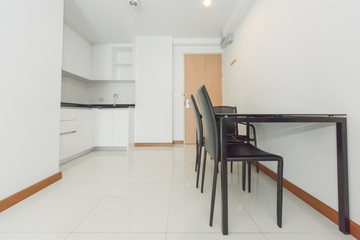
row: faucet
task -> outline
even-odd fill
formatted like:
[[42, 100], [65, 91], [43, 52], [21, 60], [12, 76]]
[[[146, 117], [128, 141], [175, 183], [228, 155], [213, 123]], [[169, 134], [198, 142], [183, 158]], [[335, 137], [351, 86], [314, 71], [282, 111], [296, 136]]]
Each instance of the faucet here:
[[118, 96], [119, 95], [115, 93], [113, 96], [113, 106], [116, 106], [117, 104]]

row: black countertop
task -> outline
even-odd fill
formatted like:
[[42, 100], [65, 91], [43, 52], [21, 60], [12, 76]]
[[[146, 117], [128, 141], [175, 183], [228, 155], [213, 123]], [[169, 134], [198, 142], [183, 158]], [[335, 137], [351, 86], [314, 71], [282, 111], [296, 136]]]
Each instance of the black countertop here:
[[68, 107], [85, 108], [124, 108], [135, 107], [135, 104], [115, 104], [117, 105], [109, 104], [85, 104], [73, 103], [61, 102], [61, 107]]

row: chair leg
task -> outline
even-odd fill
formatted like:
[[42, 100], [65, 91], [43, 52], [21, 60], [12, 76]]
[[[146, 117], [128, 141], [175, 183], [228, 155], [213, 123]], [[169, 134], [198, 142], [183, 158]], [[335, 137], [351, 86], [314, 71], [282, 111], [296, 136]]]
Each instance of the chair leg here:
[[199, 158], [199, 146], [196, 140], [196, 155], [195, 168], [195, 172], [198, 171], [199, 167], [198, 168]]
[[218, 165], [216, 160], [214, 160], [214, 167], [213, 180], [212, 193], [211, 202], [210, 217], [210, 221], [209, 225], [212, 226], [213, 224], [214, 208], [216, 192], [217, 177], [217, 173]]
[[282, 215], [283, 189], [283, 159], [282, 159], [278, 162], [277, 173], [277, 224], [281, 229], [282, 227]]
[[[255, 147], [257, 147], [257, 143], [256, 136], [255, 127], [253, 130], [254, 138], [253, 139]], [[256, 172], [259, 173], [259, 163], [257, 160], [255, 164], [256, 164]]]
[[200, 146], [199, 150], [196, 152], [198, 152], [197, 157], [197, 175], [196, 184], [196, 188], [198, 188], [199, 180], [200, 172], [201, 158], [202, 146]]
[[231, 174], [233, 171], [233, 161], [231, 159]]
[[246, 162], [248, 163], [248, 191], [250, 194], [251, 190], [251, 162], [250, 161]]
[[203, 193], [204, 184], [205, 174], [206, 164], [206, 160], [207, 152], [205, 148], [204, 149], [203, 163], [202, 178], [201, 189], [201, 193]]
[[245, 177], [246, 179], [246, 162], [242, 162], [242, 190], [245, 191], [245, 186], [246, 182]]

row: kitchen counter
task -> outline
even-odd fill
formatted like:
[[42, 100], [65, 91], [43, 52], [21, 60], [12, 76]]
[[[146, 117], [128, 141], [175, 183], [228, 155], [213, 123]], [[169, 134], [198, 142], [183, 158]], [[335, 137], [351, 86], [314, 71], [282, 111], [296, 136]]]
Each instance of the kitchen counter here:
[[73, 103], [61, 102], [61, 107], [67, 107], [84, 108], [131, 108], [135, 107], [135, 104], [115, 104], [117, 105], [109, 104], [83, 104]]

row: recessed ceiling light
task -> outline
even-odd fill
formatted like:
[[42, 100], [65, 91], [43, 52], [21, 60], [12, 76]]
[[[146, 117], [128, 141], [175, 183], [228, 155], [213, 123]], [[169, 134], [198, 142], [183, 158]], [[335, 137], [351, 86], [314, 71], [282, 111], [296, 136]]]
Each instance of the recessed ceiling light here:
[[136, 0], [129, 0], [129, 4], [134, 7], [136, 7], [138, 5], [138, 1]]
[[204, 6], [206, 7], [210, 7], [212, 2], [211, 0], [204, 0], [203, 3]]

